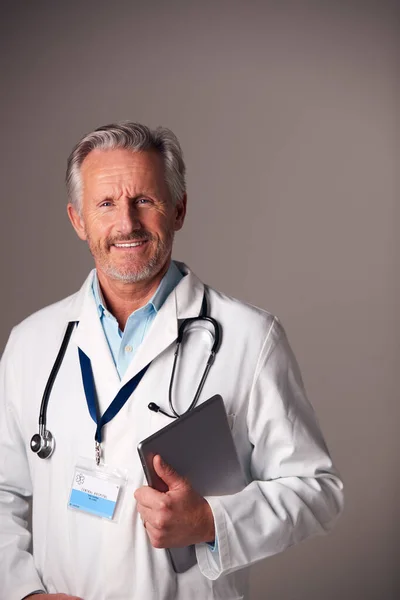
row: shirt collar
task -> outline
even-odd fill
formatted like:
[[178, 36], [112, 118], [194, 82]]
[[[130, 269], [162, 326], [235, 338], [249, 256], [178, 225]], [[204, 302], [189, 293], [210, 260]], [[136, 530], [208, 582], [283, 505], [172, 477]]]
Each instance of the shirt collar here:
[[[152, 297], [143, 308], [152, 308], [157, 313], [167, 298], [183, 277], [183, 275], [176, 265], [174, 261], [171, 261], [168, 269], [161, 281], [156, 291]], [[108, 312], [106, 306], [100, 287], [97, 275], [97, 271], [95, 269], [92, 285], [92, 290], [99, 316], [102, 317], [105, 312]]]

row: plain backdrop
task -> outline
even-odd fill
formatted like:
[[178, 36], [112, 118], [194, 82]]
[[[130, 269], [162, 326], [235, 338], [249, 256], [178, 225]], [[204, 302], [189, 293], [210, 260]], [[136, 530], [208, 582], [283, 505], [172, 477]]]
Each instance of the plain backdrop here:
[[400, 29], [396, 3], [359, 1], [200, 1], [18, 1], [2, 2], [0, 46], [1, 74], [1, 297], [0, 342], [2, 349], [12, 326], [34, 311], [77, 290], [93, 264], [85, 245], [76, 238], [67, 219], [63, 180], [68, 153], [84, 133], [100, 125], [124, 119], [171, 127], [181, 140], [188, 168], [188, 213], [185, 227], [177, 236], [174, 257], [187, 262], [200, 278], [222, 291], [277, 314], [283, 322], [302, 369], [307, 389], [333, 456], [345, 482], [346, 509], [333, 534], [312, 540], [253, 567], [251, 600], [393, 600], [397, 599], [398, 465], [399, 252], [395, 176], [398, 165], [395, 153]]

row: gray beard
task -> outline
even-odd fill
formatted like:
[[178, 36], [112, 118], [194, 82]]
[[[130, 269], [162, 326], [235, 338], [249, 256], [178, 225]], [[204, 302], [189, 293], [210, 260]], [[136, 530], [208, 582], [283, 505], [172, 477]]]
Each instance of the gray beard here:
[[124, 272], [116, 268], [112, 265], [107, 265], [106, 267], [102, 267], [102, 271], [111, 278], [126, 283], [135, 283], [147, 280], [157, 274], [162, 265], [162, 261], [159, 259], [163, 257], [157, 254], [139, 272], [134, 272], [130, 271]]
[[[105, 275], [115, 280], [127, 283], [136, 283], [150, 279], [156, 275], [164, 265], [172, 247], [174, 236], [173, 234], [166, 242], [158, 241], [155, 255], [149, 261], [149, 262], [138, 271], [129, 270], [129, 267], [125, 269], [116, 267], [106, 261], [102, 262], [100, 259], [99, 266]], [[125, 239], [120, 239], [117, 241], [139, 241], [143, 236], [129, 236]], [[96, 255], [92, 250], [90, 240], [88, 237], [89, 249], [96, 260]], [[150, 239], [149, 234], [145, 238]]]

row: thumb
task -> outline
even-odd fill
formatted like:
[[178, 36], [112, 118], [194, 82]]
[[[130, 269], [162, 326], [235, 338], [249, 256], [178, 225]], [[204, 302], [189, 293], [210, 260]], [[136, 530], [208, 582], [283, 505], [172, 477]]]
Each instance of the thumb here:
[[164, 461], [160, 455], [156, 455], [153, 460], [153, 466], [156, 473], [166, 484], [168, 487], [169, 491], [178, 489], [183, 487], [187, 487], [188, 484], [186, 479], [182, 476], [170, 465]]

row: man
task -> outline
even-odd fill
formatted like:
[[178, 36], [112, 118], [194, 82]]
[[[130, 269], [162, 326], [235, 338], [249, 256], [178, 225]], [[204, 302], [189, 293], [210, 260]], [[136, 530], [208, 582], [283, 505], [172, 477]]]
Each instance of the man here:
[[[69, 218], [79, 237], [88, 243], [96, 267], [78, 293], [31, 316], [13, 330], [1, 363], [0, 482], [0, 563], [1, 599], [82, 598], [86, 600], [190, 600], [245, 598], [248, 566], [310, 536], [330, 529], [342, 506], [341, 482], [336, 475], [313, 412], [306, 399], [299, 371], [279, 321], [268, 313], [229, 298], [204, 285], [184, 264], [170, 261], [174, 235], [183, 225], [186, 211], [185, 168], [179, 143], [171, 131], [129, 123], [102, 127], [82, 138], [69, 157], [67, 175]], [[247, 484], [243, 491], [233, 495], [203, 498], [157, 455], [153, 466], [165, 485], [165, 493], [147, 487], [136, 448], [139, 442], [170, 422], [167, 416], [147, 410], [150, 400], [168, 411], [168, 389], [179, 320], [199, 316], [205, 296], [210, 315], [221, 324], [222, 342], [203, 389], [200, 403], [219, 392], [223, 398]], [[184, 340], [187, 346], [174, 387], [175, 410], [184, 412], [194, 395], [210, 347], [209, 334], [196, 330]], [[35, 438], [42, 395], [69, 322], [75, 324], [49, 396], [46, 427], [56, 439], [55, 450], [47, 460], [40, 460], [52, 446], [43, 426]], [[197, 564], [182, 574], [174, 573], [165, 548], [195, 545]], [[108, 519], [94, 516], [74, 498], [83, 496], [97, 503], [102, 494], [82, 487], [86, 476], [99, 488], [106, 486], [103, 498], [113, 506]], [[104, 427], [97, 425], [112, 401], [132, 380], [135, 386]], [[27, 499], [32, 496], [33, 554], [29, 554], [30, 536], [26, 526]], [[121, 491], [116, 501], [109, 491], [111, 486]]]

